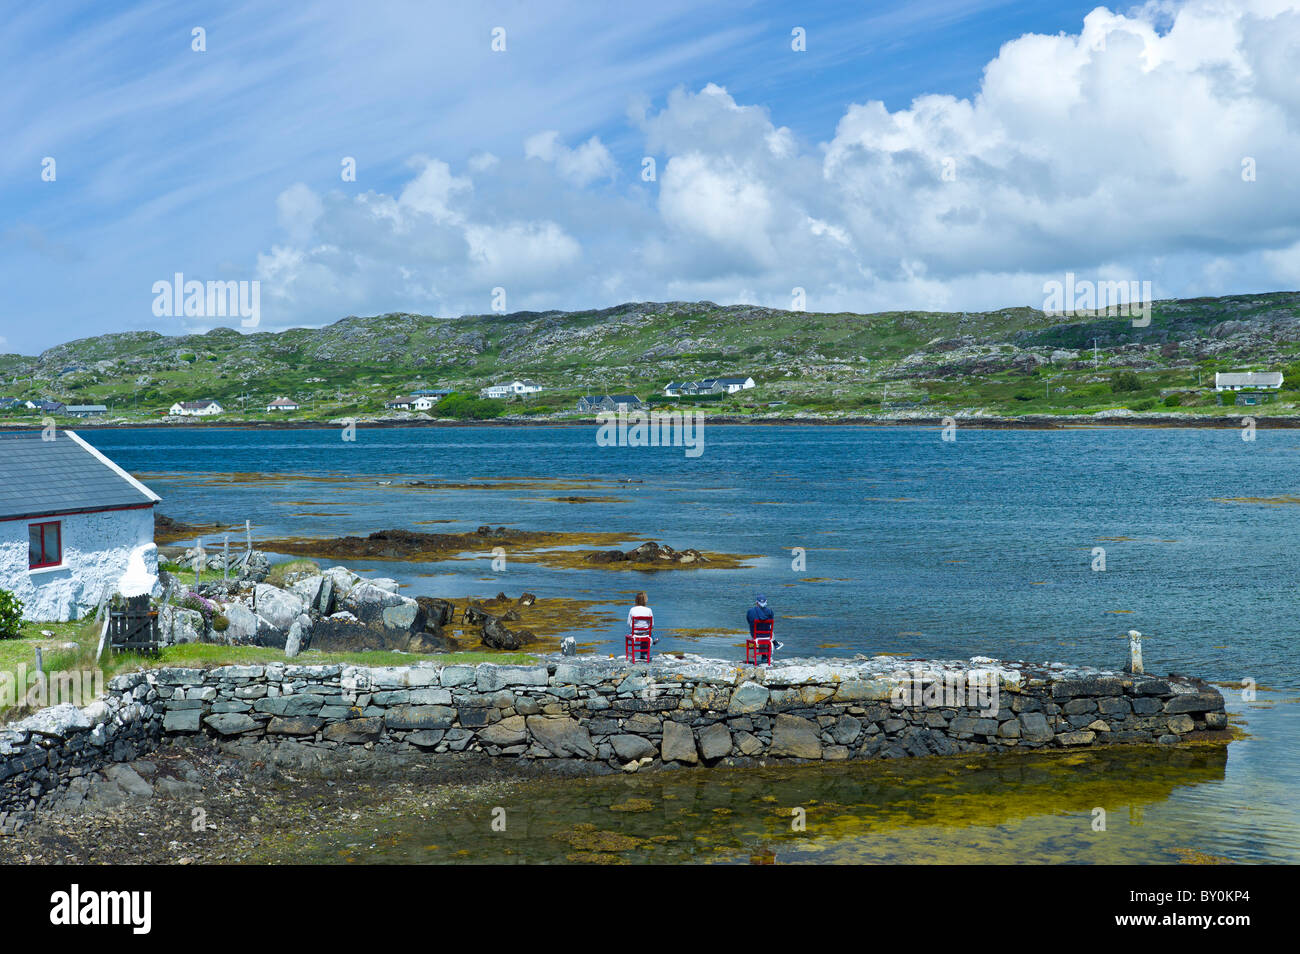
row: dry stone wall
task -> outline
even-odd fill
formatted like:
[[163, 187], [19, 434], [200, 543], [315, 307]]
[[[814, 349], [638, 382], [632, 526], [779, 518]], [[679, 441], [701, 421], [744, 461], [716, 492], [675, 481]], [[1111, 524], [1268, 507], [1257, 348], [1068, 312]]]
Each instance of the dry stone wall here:
[[1120, 744], [1173, 744], [1190, 740], [1228, 740], [1223, 695], [1201, 680], [1180, 676], [1158, 677], [1054, 665], [1035, 666], [976, 658], [969, 661], [903, 661], [888, 657], [842, 661], [795, 661], [767, 668], [689, 657], [634, 664], [612, 659], [558, 657], [529, 666], [445, 665], [429, 659], [408, 667], [305, 666], [285, 664], [194, 669], [167, 668], [114, 676], [103, 699], [85, 709], [58, 705], [0, 731], [0, 831], [87, 771], [140, 756], [164, 737], [204, 733], [224, 739], [291, 739], [324, 747], [374, 745], [431, 753], [478, 751], [492, 757], [584, 760], [631, 772], [654, 762], [680, 766], [734, 764], [760, 759], [833, 761]]

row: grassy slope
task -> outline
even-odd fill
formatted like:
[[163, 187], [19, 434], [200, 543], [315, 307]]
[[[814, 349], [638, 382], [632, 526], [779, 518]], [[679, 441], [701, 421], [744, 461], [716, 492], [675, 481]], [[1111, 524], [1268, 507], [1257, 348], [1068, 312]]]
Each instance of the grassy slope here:
[[[1170, 390], [1196, 389], [1197, 375], [1211, 383], [1214, 371], [1268, 367], [1287, 371], [1288, 384], [1300, 384], [1300, 293], [1277, 293], [1156, 303], [1150, 327], [1134, 328], [1125, 318], [1055, 320], [1027, 307], [980, 313], [889, 312], [869, 315], [797, 313], [746, 306], [721, 307], [707, 303], [629, 304], [601, 311], [474, 316], [454, 319], [399, 315], [344, 319], [324, 328], [244, 335], [230, 329], [171, 337], [148, 332], [109, 335], [62, 344], [36, 357], [0, 356], [0, 394], [25, 398], [51, 396], [69, 403], [107, 403], [116, 415], [155, 420], [175, 401], [214, 396], [233, 411], [222, 420], [314, 420], [382, 412], [385, 399], [424, 385], [472, 392], [495, 379], [532, 376], [549, 389], [543, 396], [509, 406], [513, 414], [570, 411], [578, 394], [591, 391], [631, 391], [648, 398], [671, 379], [751, 373], [762, 385], [716, 406], [731, 413], [796, 411], [859, 413], [880, 411], [880, 402], [923, 402], [930, 412], [982, 409], [1007, 414], [1092, 412], [1113, 407], [1165, 410], [1162, 400]], [[264, 404], [283, 394], [306, 404], [296, 414], [265, 414]], [[1114, 392], [1108, 376], [1124, 368], [1138, 372], [1137, 391]], [[1188, 396], [1186, 411], [1224, 413], [1213, 398]], [[1288, 392], [1269, 406], [1269, 413], [1289, 413], [1300, 397]], [[1090, 348], [1095, 337], [1100, 353], [1095, 369]], [[30, 412], [0, 420], [36, 420]]]

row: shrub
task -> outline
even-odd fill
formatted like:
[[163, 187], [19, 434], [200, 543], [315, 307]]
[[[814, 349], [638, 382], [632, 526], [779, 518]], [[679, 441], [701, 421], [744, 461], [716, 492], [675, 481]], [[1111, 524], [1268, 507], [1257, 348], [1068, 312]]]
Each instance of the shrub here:
[[23, 603], [9, 590], [0, 589], [0, 638], [15, 638], [21, 632]]
[[505, 410], [503, 402], [474, 397], [464, 394], [452, 394], [439, 401], [432, 409], [433, 413], [440, 417], [481, 420], [499, 417]]
[[1172, 393], [1163, 398], [1163, 404], [1168, 407], [1177, 407], [1182, 405], [1183, 401], [1183, 395], [1179, 393]]
[[211, 623], [211, 628], [216, 632], [225, 632], [229, 626], [229, 621], [228, 617], [219, 613], [213, 616]]
[[1120, 371], [1112, 375], [1110, 379], [1110, 384], [1112, 393], [1135, 392], [1142, 390], [1141, 380], [1135, 371]]
[[1156, 401], [1153, 399], [1147, 399], [1138, 401], [1129, 406], [1131, 410], [1139, 412], [1147, 411], [1153, 409], [1156, 405]]

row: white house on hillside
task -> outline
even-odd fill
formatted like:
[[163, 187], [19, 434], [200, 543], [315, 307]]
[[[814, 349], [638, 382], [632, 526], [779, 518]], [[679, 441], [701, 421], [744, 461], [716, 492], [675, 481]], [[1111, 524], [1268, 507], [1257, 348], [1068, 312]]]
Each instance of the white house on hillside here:
[[486, 398], [494, 398], [498, 399], [524, 395], [541, 392], [543, 388], [535, 382], [526, 379], [522, 380], [517, 379], [509, 382], [494, 385], [481, 389], [480, 396]]
[[715, 390], [721, 391], [722, 393], [729, 394], [735, 393], [741, 390], [754, 388], [756, 383], [752, 377], [746, 376], [741, 377], [727, 377], [715, 379]]
[[300, 406], [296, 401], [283, 397], [279, 397], [268, 404], [266, 407], [267, 412], [274, 412], [279, 411], [290, 412], [299, 410]]
[[440, 398], [424, 394], [414, 394], [407, 396], [399, 396], [390, 401], [386, 402], [386, 407], [390, 409], [424, 411], [431, 409]]
[[1281, 389], [1283, 381], [1283, 374], [1279, 372], [1246, 372], [1242, 373], [1215, 373], [1215, 391], [1252, 389], [1269, 390]]
[[751, 376], [734, 376], [730, 377], [703, 379], [699, 381], [674, 381], [665, 386], [664, 391], [665, 396], [687, 396], [713, 394], [732, 394], [742, 390], [754, 388], [757, 384]]
[[160, 498], [69, 429], [55, 432], [53, 440], [44, 440], [40, 432], [0, 433], [0, 584], [22, 600], [24, 618], [37, 621], [66, 621], [93, 612], [105, 595], [116, 591], [134, 557], [135, 575], [142, 572], [157, 577], [157, 549], [153, 542], [154, 506]]
[[217, 401], [209, 399], [199, 401], [189, 402], [177, 402], [172, 405], [169, 412], [171, 415], [184, 416], [210, 416], [222, 413], [224, 409]]

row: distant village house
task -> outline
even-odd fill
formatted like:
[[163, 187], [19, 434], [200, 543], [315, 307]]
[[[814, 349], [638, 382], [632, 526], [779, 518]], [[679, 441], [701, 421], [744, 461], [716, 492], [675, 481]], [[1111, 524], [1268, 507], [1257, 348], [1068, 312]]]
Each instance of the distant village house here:
[[480, 396], [484, 398], [500, 399], [542, 392], [543, 388], [535, 382], [525, 379], [517, 379], [509, 382], [494, 385], [481, 389]]
[[1281, 388], [1283, 381], [1283, 374], [1279, 372], [1263, 372], [1223, 373], [1215, 374], [1215, 391], [1221, 391], [1230, 390], [1234, 391], [1245, 390], [1276, 390]]
[[298, 403], [290, 399], [284, 397], [280, 397], [269, 403], [266, 407], [267, 413], [276, 412], [288, 412], [297, 411], [301, 408]]
[[664, 389], [665, 396], [689, 396], [711, 394], [732, 394], [742, 390], [754, 388], [757, 384], [752, 377], [746, 376], [742, 377], [734, 376], [732, 377], [708, 378], [697, 381], [670, 382]]
[[137, 571], [157, 575], [157, 551], [153, 541], [153, 508], [160, 498], [69, 429], [48, 438], [37, 432], [0, 434], [0, 581], [22, 601], [24, 619], [39, 621], [68, 621], [92, 613], [106, 594], [112, 594], [133, 561]]
[[210, 416], [223, 413], [224, 409], [217, 401], [210, 399], [198, 401], [173, 403], [168, 413], [178, 416]]
[[624, 394], [622, 395], [586, 395], [580, 398], [577, 404], [577, 411], [587, 413], [605, 411], [624, 413], [642, 408], [644, 404], [636, 395]]
[[105, 405], [99, 404], [91, 404], [89, 405], [66, 405], [63, 412], [70, 416], [81, 418], [85, 418], [102, 416], [106, 414], [108, 409]]
[[437, 402], [439, 398], [424, 394], [414, 394], [407, 396], [400, 396], [386, 403], [386, 407], [390, 409], [423, 411], [431, 409]]

